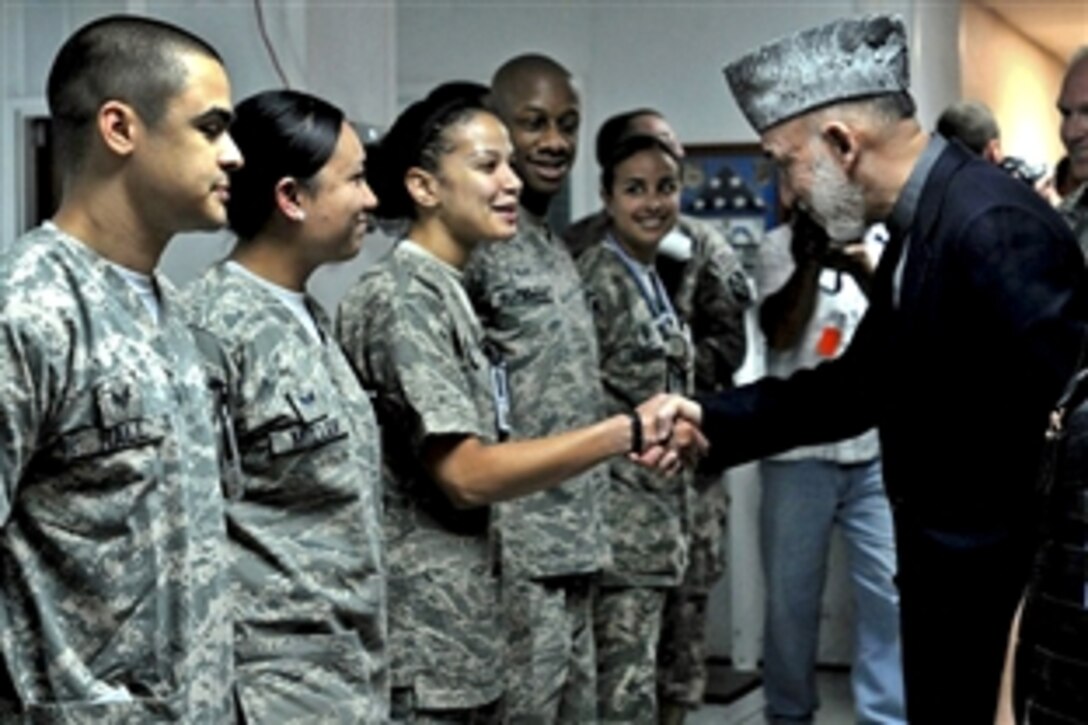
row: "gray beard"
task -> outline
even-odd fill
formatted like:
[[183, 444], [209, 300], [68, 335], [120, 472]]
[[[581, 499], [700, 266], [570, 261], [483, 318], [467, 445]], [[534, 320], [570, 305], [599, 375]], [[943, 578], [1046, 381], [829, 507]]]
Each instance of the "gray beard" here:
[[849, 182], [844, 173], [824, 155], [819, 155], [813, 160], [812, 173], [812, 187], [810, 205], [810, 213], [824, 228], [831, 240], [837, 242], [853, 242], [862, 238], [866, 228], [864, 201], [861, 189]]

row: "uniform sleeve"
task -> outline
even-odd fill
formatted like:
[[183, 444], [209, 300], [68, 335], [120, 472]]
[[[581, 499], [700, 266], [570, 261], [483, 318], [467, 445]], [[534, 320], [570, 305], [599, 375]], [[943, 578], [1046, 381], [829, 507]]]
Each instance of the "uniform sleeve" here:
[[42, 351], [33, 343], [33, 339], [25, 335], [14, 325], [4, 324], [0, 346], [0, 481], [0, 526], [7, 524], [17, 493], [18, 485], [35, 450], [45, 407], [39, 385], [43, 378]]
[[745, 312], [753, 303], [751, 284], [736, 254], [719, 233], [708, 227], [703, 243], [706, 248], [697, 279], [695, 294], [695, 308], [697, 313], [692, 323], [692, 332], [696, 347], [695, 377], [697, 389], [708, 391], [731, 386], [733, 376], [743, 363], [747, 350]]
[[469, 376], [472, 369], [487, 372], [487, 362], [476, 341], [459, 325], [443, 298], [416, 290], [392, 302], [390, 324], [381, 342], [388, 350], [381, 367], [386, 387], [396, 389], [406, 408], [415, 415], [414, 439], [419, 446], [429, 437], [441, 435], [465, 435], [489, 438], [494, 436], [493, 423], [483, 419], [477, 406]]
[[641, 401], [628, 401], [623, 394], [623, 387], [615, 384], [613, 373], [618, 367], [624, 343], [624, 332], [629, 320], [630, 307], [622, 297], [621, 288], [615, 281], [602, 255], [612, 253], [603, 251], [603, 247], [598, 246], [588, 250], [577, 260], [578, 270], [582, 277], [584, 289], [593, 320], [598, 346], [600, 377], [606, 393], [607, 412], [612, 413], [621, 410], [628, 410], [630, 406]]

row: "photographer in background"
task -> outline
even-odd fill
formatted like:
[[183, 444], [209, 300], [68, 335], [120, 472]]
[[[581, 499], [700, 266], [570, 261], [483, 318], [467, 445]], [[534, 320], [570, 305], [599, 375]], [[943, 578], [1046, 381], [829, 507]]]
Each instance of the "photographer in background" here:
[[[818, 704], [815, 677], [820, 616], [832, 527], [838, 524], [849, 550], [849, 574], [855, 603], [855, 644], [852, 689], [859, 722], [892, 723], [904, 722], [903, 685], [900, 663], [898, 597], [893, 581], [895, 558], [892, 516], [883, 485], [879, 445], [875, 429], [857, 437], [834, 443], [796, 448], [761, 462], [762, 483], [760, 544], [766, 588], [764, 652], [764, 686], [769, 722], [812, 719]], [[846, 348], [865, 310], [875, 261], [875, 237], [886, 233], [881, 225], [870, 230], [868, 242], [831, 242], [826, 232], [796, 207], [790, 224], [773, 229], [760, 247], [758, 274], [761, 328], [766, 336], [768, 374], [784, 377], [837, 356]], [[788, 188], [782, 187], [784, 207], [792, 205]]]
[[996, 165], [1014, 177], [1033, 187], [1045, 196], [1044, 187], [1047, 181], [1047, 169], [1045, 164], [1032, 164], [1018, 157], [1005, 155], [1001, 147], [1000, 130], [992, 111], [983, 103], [969, 100], [954, 103], [945, 109], [937, 121], [936, 131], [947, 139], [956, 140], [984, 159]]
[[957, 140], [973, 152], [989, 162], [999, 165], [1003, 163], [1004, 155], [1001, 147], [1000, 132], [995, 116], [986, 105], [978, 101], [967, 100], [954, 103], [943, 111], [936, 124], [936, 131], [946, 138]]

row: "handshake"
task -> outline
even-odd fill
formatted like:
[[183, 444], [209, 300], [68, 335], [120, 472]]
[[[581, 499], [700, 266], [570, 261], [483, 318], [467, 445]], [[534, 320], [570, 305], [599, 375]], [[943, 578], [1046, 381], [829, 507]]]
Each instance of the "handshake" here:
[[631, 451], [629, 459], [646, 467], [672, 475], [684, 467], [694, 467], [709, 448], [709, 442], [699, 428], [702, 420], [702, 407], [697, 403], [680, 395], [660, 393], [640, 404], [634, 412], [641, 426], [641, 446], [639, 451]]

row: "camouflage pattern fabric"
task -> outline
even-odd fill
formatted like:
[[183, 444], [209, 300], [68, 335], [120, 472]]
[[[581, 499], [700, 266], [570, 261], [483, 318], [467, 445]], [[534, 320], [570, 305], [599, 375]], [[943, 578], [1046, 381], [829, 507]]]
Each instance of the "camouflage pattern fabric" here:
[[[603, 401], [598, 382], [598, 358], [592, 322], [578, 274], [568, 253], [540, 220], [521, 207], [518, 235], [509, 241], [484, 245], [474, 251], [465, 274], [466, 286], [489, 340], [506, 360], [510, 389], [512, 438], [543, 437], [597, 422], [603, 413]], [[592, 670], [584, 677], [583, 648], [554, 648], [552, 642], [576, 642], [589, 634], [575, 614], [584, 583], [577, 578], [593, 578], [611, 561], [602, 513], [607, 489], [607, 469], [603, 464], [565, 482], [562, 486], [494, 506], [494, 533], [499, 546], [502, 579], [516, 592], [529, 591], [529, 579], [554, 590], [552, 615], [523, 609], [524, 602], [514, 595], [506, 597], [508, 632], [526, 632], [511, 639], [510, 648], [539, 647], [513, 661], [508, 679], [509, 719], [519, 722], [551, 722], [555, 702], [577, 711], [577, 704], [595, 698], [596, 688]], [[559, 606], [557, 587], [569, 586], [566, 603]], [[557, 682], [556, 673], [568, 673], [565, 680]], [[548, 659], [569, 656], [567, 661]]]
[[1063, 200], [1058, 209], [1061, 214], [1071, 226], [1083, 253], [1088, 256], [1088, 183], [1085, 183]]
[[[692, 241], [690, 260], [675, 260], [660, 253], [655, 264], [680, 318], [688, 321], [696, 347], [695, 386], [699, 392], [712, 392], [732, 387], [732, 377], [743, 363], [746, 352], [744, 313], [754, 302], [751, 285], [737, 254], [712, 225], [694, 217], [681, 215], [676, 228]], [[602, 211], [571, 224], [562, 237], [568, 249], [577, 257], [606, 238], [609, 228], [608, 215]]]
[[[733, 386], [733, 376], [743, 363], [746, 352], [745, 312], [754, 302], [752, 286], [736, 252], [710, 224], [692, 217], [681, 216], [677, 227], [692, 240], [692, 259], [685, 264], [659, 256], [658, 265], [680, 318], [689, 321], [695, 348], [695, 391], [701, 394], [728, 389]], [[726, 490], [720, 475], [696, 474], [689, 534], [689, 563], [680, 588], [668, 592], [659, 655], [659, 679], [662, 700], [694, 707], [702, 702], [707, 680], [706, 610], [708, 594], [725, 570], [723, 543], [728, 507]]]
[[695, 390], [701, 393], [730, 389], [733, 385], [733, 376], [743, 363], [746, 355], [745, 311], [754, 304], [753, 288], [737, 254], [719, 232], [708, 223], [692, 217], [680, 216], [678, 229], [692, 240], [692, 260], [682, 265], [659, 254], [657, 265], [680, 318], [688, 322], [695, 345]]
[[666, 589], [643, 587], [601, 588], [594, 607], [595, 633], [598, 646], [598, 664], [599, 718], [602, 723], [658, 725], [658, 705], [656, 701], [656, 679], [655, 656], [662, 622]]
[[487, 444], [496, 441], [496, 415], [491, 396], [489, 362], [482, 349], [483, 333], [460, 284], [459, 273], [409, 241], [402, 241], [352, 287], [340, 305], [336, 332], [362, 380], [373, 393], [376, 412], [383, 428], [384, 520], [388, 562], [389, 630], [393, 688], [410, 688], [413, 706], [422, 710], [469, 710], [499, 700], [503, 690], [503, 642], [495, 565], [489, 533], [490, 507], [458, 510], [427, 473], [421, 459], [427, 442], [438, 436], [475, 436]]
[[[752, 287], [736, 252], [709, 223], [681, 214], [677, 228], [691, 240], [691, 258], [677, 261], [659, 253], [656, 265], [679, 317], [689, 322], [695, 347], [695, 390], [704, 394], [730, 388], [746, 353], [745, 312], [753, 303]], [[724, 571], [723, 539], [728, 506], [726, 492], [720, 476], [697, 474], [692, 504], [688, 565], [680, 589], [669, 590], [659, 653], [659, 673], [662, 699], [694, 706], [702, 701], [707, 676], [705, 662], [706, 596]], [[564, 234], [564, 242], [576, 256], [604, 241], [609, 229], [608, 215], [602, 211], [574, 223]]]
[[680, 587], [668, 590], [658, 657], [659, 696], [662, 702], [675, 702], [693, 709], [703, 702], [708, 674], [706, 665], [707, 649], [706, 635], [708, 598], [710, 591], [724, 572], [724, 553], [722, 547], [728, 510], [726, 487], [717, 478], [696, 475], [688, 543], [689, 563]]
[[184, 292], [189, 323], [219, 339], [238, 373], [230, 406], [242, 468], [240, 487], [228, 491], [227, 517], [230, 539], [236, 656], [236, 698], [246, 723], [370, 723], [386, 721], [389, 707], [385, 657], [385, 587], [380, 515], [380, 448], [378, 430], [371, 405], [332, 334], [329, 322], [317, 302], [307, 301], [324, 342], [316, 342], [290, 310], [266, 286], [220, 262]]
[[0, 722], [83, 723], [230, 722], [231, 644], [225, 577], [226, 536], [212, 419], [212, 403], [193, 340], [175, 308], [172, 289], [163, 277], [153, 278], [163, 300], [158, 325], [128, 283], [104, 258], [50, 224], [17, 239], [0, 262], [0, 312], [4, 333], [0, 348], [0, 599]]
[[[593, 311], [600, 349], [600, 373], [609, 414], [629, 411], [654, 394], [665, 391], [685, 393], [692, 391], [693, 351], [686, 326], [681, 320], [662, 326], [647, 303], [619, 254], [603, 244], [588, 249], [577, 261]], [[604, 572], [604, 586], [678, 586], [687, 564], [687, 538], [691, 473], [686, 472], [670, 478], [620, 457], [611, 461], [606, 517], [614, 564]]]
[[503, 581], [502, 599], [509, 639], [509, 674], [505, 706], [507, 722], [519, 725], [540, 725], [544, 723], [592, 723], [597, 721], [596, 650], [593, 635], [593, 606], [596, 590], [595, 577], [576, 576], [567, 581], [559, 579]]
[[[585, 302], [581, 281], [568, 253], [541, 222], [523, 208], [519, 210], [519, 234], [509, 241], [483, 245], [474, 251], [464, 275], [467, 289], [488, 337], [506, 360], [510, 384], [512, 438], [539, 438], [593, 423], [601, 418], [603, 405], [597, 381], [598, 360], [591, 315]], [[609, 558], [601, 514], [607, 477], [605, 466], [599, 466], [553, 489], [495, 506], [503, 575], [507, 578], [545, 578], [600, 571]]]
[[[602, 719], [607, 722], [653, 722], [656, 717], [656, 661], [666, 589], [679, 586], [687, 564], [687, 536], [690, 525], [691, 474], [687, 472], [669, 478], [624, 459], [615, 459], [610, 465], [611, 475], [606, 515], [614, 565], [606, 570], [595, 613], [595, 635], [598, 654], [598, 692]], [[641, 401], [662, 391], [690, 393], [693, 383], [694, 353], [686, 325], [678, 317], [664, 322], [640, 288], [632, 270], [613, 243], [589, 247], [577, 261], [593, 310], [601, 356], [601, 376], [609, 412], [629, 411]]]

